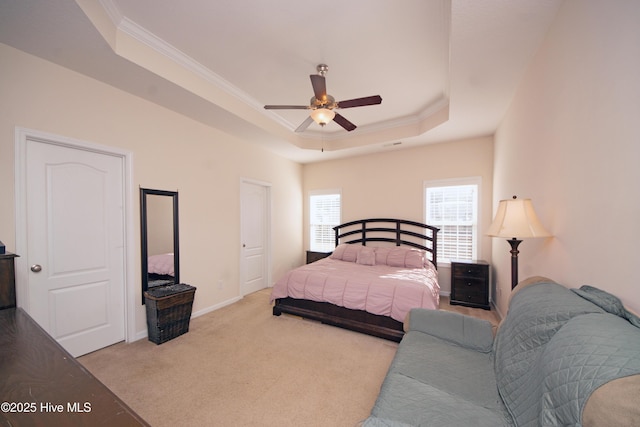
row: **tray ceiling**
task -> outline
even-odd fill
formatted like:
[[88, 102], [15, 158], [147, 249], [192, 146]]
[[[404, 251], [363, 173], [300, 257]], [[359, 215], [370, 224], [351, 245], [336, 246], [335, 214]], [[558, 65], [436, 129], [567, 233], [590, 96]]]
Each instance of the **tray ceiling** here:
[[[179, 2], [172, 0], [1, 0], [0, 5], [0, 41], [95, 78], [298, 161], [305, 162], [493, 134], [503, 116], [519, 82], [559, 8], [561, 0], [409, 0], [394, 2], [387, 0], [326, 0], [320, 3], [295, 0], [258, 1], [198, 0]], [[308, 110], [263, 110], [265, 104], [307, 105], [313, 93], [309, 79], [320, 63], [328, 64], [327, 91], [336, 101], [381, 94], [382, 104], [338, 111], [359, 128], [349, 133], [333, 122], [322, 128], [314, 122], [304, 133], [293, 132], [307, 117]]]

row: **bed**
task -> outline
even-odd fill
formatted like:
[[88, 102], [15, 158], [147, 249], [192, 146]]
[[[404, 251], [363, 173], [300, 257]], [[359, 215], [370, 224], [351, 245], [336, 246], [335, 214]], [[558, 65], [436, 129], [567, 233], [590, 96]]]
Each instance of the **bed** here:
[[163, 253], [165, 254], [152, 255], [148, 257], [147, 269], [148, 275], [148, 287], [162, 286], [175, 283], [174, 260], [174, 253]]
[[330, 255], [317, 261], [291, 270], [276, 282], [272, 290], [273, 314], [278, 316], [284, 313], [291, 314], [398, 342], [403, 338], [403, 319], [411, 308], [418, 307], [437, 309], [439, 304], [439, 287], [437, 279], [437, 236], [438, 228], [417, 222], [399, 219], [373, 218], [353, 221], [334, 227], [336, 248]]

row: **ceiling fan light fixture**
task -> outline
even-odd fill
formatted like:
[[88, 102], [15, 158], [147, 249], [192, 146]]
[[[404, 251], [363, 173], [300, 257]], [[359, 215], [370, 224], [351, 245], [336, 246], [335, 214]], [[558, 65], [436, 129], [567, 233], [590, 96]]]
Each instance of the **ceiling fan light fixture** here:
[[310, 78], [314, 94], [311, 98], [308, 106], [302, 105], [265, 105], [264, 108], [268, 110], [301, 109], [312, 111], [302, 124], [296, 128], [295, 132], [304, 132], [310, 124], [314, 121], [323, 127], [331, 121], [333, 121], [344, 129], [349, 132], [354, 130], [358, 127], [340, 114], [336, 113], [332, 110], [339, 109], [381, 104], [382, 100], [380, 95], [351, 99], [337, 102], [332, 96], [327, 94], [325, 75], [328, 69], [327, 64], [319, 64], [317, 67], [318, 74], [310, 75]]
[[310, 115], [315, 122], [322, 126], [323, 126], [332, 121], [335, 116], [335, 111], [325, 108], [319, 108], [312, 111]]

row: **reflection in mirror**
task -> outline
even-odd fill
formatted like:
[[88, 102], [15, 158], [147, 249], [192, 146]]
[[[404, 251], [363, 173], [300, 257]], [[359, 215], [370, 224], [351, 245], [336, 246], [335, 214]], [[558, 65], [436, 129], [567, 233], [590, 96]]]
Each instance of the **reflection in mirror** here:
[[140, 188], [141, 221], [142, 285], [142, 304], [145, 302], [144, 293], [148, 288], [179, 283], [179, 249], [178, 216], [178, 193], [170, 191], [146, 189]]

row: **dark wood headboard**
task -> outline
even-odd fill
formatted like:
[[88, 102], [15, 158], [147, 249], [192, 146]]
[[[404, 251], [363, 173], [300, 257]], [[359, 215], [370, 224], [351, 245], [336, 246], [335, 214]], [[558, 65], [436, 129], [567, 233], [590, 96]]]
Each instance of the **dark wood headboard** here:
[[383, 218], [374, 218], [352, 221], [333, 227], [335, 234], [335, 245], [337, 246], [341, 243], [358, 244], [367, 245], [368, 242], [386, 242], [393, 243], [397, 246], [403, 245], [413, 247], [424, 250], [431, 254], [431, 261], [437, 269], [437, 235], [439, 228], [425, 224], [407, 220]]

